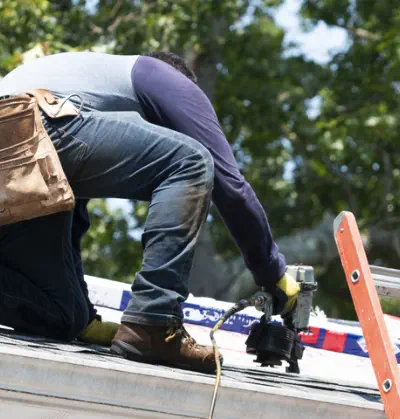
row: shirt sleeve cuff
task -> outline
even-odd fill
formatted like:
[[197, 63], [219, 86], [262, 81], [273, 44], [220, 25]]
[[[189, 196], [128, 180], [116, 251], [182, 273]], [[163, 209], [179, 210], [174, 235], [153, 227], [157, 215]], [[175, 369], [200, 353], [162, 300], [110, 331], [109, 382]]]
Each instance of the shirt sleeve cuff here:
[[270, 260], [268, 264], [255, 270], [251, 270], [256, 284], [261, 287], [264, 287], [266, 291], [272, 293], [275, 289], [277, 282], [284, 276], [286, 269], [286, 261], [284, 256], [279, 253], [277, 257]]

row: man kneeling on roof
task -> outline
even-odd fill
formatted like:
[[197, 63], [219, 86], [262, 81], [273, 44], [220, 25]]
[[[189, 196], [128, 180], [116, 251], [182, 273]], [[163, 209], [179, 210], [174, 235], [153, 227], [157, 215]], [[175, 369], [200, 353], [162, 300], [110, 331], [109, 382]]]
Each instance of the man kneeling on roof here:
[[[0, 208], [0, 323], [24, 332], [69, 341], [74, 339], [111, 346], [111, 351], [134, 361], [165, 364], [203, 372], [214, 372], [215, 364], [212, 348], [198, 345], [184, 328], [181, 304], [188, 296], [188, 281], [199, 231], [206, 218], [212, 200], [239, 248], [256, 283], [275, 296], [276, 312], [286, 313], [293, 308], [299, 289], [295, 280], [285, 273], [285, 262], [272, 237], [266, 214], [255, 193], [242, 176], [210, 102], [196, 83], [196, 77], [181, 58], [171, 53], [157, 53], [150, 56], [121, 56], [88, 52], [71, 52], [44, 57], [19, 67], [0, 81], [0, 168]], [[82, 266], [80, 243], [90, 224], [86, 204], [91, 198], [122, 198], [150, 202], [142, 239], [144, 254], [142, 267], [133, 281], [132, 298], [123, 314], [121, 325], [102, 321], [89, 299]], [[32, 137], [33, 116], [26, 110], [34, 101], [36, 136]], [[52, 155], [49, 145], [53, 144], [57, 153]]]

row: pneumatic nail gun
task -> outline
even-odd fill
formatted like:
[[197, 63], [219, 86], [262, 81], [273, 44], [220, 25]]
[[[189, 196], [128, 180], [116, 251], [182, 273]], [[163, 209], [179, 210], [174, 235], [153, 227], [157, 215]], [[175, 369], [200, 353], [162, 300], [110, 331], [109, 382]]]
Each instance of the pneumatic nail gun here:
[[262, 365], [272, 367], [282, 365], [282, 361], [286, 361], [289, 365], [285, 371], [299, 374], [300, 372], [298, 361], [302, 359], [304, 348], [299, 333], [308, 329], [310, 316], [312, 309], [312, 304], [313, 294], [317, 287], [317, 284], [314, 277], [314, 270], [311, 266], [293, 265], [287, 267], [287, 273], [291, 275], [300, 284], [300, 292], [298, 296], [296, 306], [293, 311], [282, 318], [283, 324], [271, 320], [273, 312], [273, 297], [263, 291], [261, 291], [255, 295], [263, 295], [266, 303], [262, 306], [256, 307], [264, 312], [259, 322], [253, 325], [246, 343], [246, 353], [258, 355], [255, 361]]

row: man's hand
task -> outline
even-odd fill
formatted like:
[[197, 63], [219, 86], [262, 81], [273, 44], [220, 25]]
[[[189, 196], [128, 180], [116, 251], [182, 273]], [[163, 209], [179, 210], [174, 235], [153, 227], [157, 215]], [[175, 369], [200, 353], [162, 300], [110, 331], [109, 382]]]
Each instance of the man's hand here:
[[284, 316], [293, 311], [296, 306], [297, 300], [298, 295], [300, 291], [300, 287], [296, 280], [290, 275], [287, 272], [276, 285], [276, 291], [274, 297], [274, 306], [273, 313], [274, 315], [279, 314], [282, 316]]

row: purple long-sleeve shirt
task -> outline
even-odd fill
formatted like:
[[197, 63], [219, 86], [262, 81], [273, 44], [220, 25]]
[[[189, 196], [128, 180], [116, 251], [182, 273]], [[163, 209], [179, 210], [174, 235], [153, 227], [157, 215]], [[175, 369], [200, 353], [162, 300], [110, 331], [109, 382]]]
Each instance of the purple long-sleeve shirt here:
[[266, 214], [255, 193], [240, 172], [229, 144], [224, 134], [212, 105], [207, 97], [199, 87], [185, 76], [167, 64], [157, 59], [141, 56], [132, 70], [133, 87], [146, 118], [150, 123], [169, 128], [187, 135], [203, 144], [213, 156], [215, 167], [214, 189], [212, 197], [213, 202], [241, 252], [247, 266], [252, 273], [257, 284], [261, 286], [271, 287], [283, 276], [285, 269], [285, 261], [272, 237]]
[[[253, 190], [240, 173], [232, 152], [219, 123], [211, 103], [201, 89], [180, 72], [158, 59], [142, 56], [125, 56], [86, 52], [70, 52], [44, 57], [21, 66], [6, 76], [0, 83], [0, 95], [19, 93], [36, 88], [49, 89], [61, 98], [76, 93], [84, 100], [84, 110], [105, 111], [138, 111], [150, 122], [185, 134], [202, 143], [212, 154], [215, 164], [215, 175], [213, 195], [213, 201], [243, 255], [246, 265], [252, 273], [258, 285], [272, 288], [285, 272], [285, 262], [272, 238], [266, 214]], [[72, 96], [71, 101], [78, 99]]]

